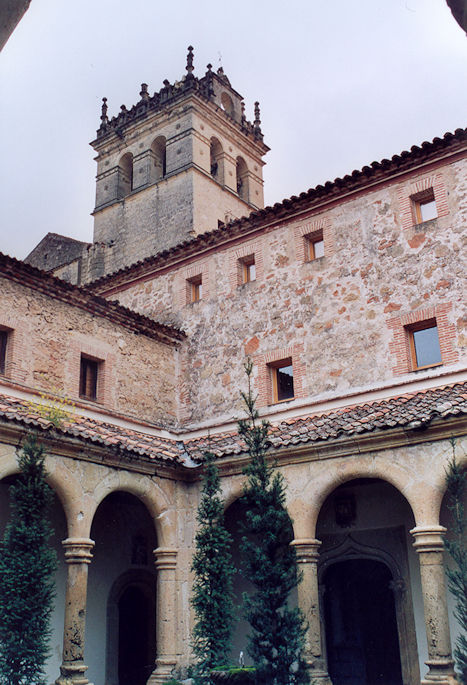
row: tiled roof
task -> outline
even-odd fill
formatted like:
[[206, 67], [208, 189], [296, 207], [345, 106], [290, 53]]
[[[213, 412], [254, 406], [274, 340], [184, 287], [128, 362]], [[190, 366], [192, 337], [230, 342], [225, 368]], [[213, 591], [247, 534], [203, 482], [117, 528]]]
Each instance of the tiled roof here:
[[[410, 394], [405, 394], [389, 399], [351, 406], [331, 412], [312, 415], [306, 418], [287, 420], [271, 427], [269, 438], [271, 450], [289, 448], [294, 445], [315, 444], [334, 439], [398, 427], [410, 430], [426, 426], [434, 420], [467, 414], [467, 382]], [[109, 448], [112, 452], [128, 458], [156, 462], [160, 461], [187, 465], [187, 459], [196, 462], [202, 458], [204, 451], [209, 450], [219, 457], [239, 455], [246, 452], [245, 444], [235, 431], [190, 440], [162, 438], [97, 420], [77, 416], [73, 423], [64, 422], [57, 430], [66, 435]], [[19, 423], [39, 431], [46, 431], [53, 428], [50, 422], [38, 414], [27, 401], [0, 395], [0, 419]]]
[[[183, 447], [178, 440], [166, 439], [85, 417], [74, 415], [73, 422], [63, 421], [57, 431], [72, 438], [76, 438], [102, 446], [110, 448], [112, 452], [128, 458], [156, 461], [163, 461], [176, 463], [180, 461], [180, 457], [183, 452]], [[41, 416], [31, 403], [24, 400], [0, 395], [0, 418], [27, 426], [39, 432], [44, 432], [55, 428], [48, 419]]]
[[132, 331], [158, 340], [169, 345], [174, 345], [186, 337], [185, 333], [173, 327], [159, 323], [145, 316], [139, 314], [117, 303], [92, 294], [87, 289], [73, 285], [12, 257], [0, 253], [0, 276], [19, 283], [75, 307], [91, 312], [96, 315], [107, 319]]
[[[467, 383], [458, 384], [395, 397], [390, 399], [352, 406], [322, 414], [312, 415], [306, 418], [286, 420], [271, 427], [269, 437], [271, 447], [276, 449], [309, 443], [317, 443], [333, 439], [397, 427], [413, 429], [428, 425], [436, 418], [444, 418], [467, 413]], [[197, 460], [208, 449], [218, 457], [245, 452], [245, 445], [235, 432], [227, 434], [213, 435], [207, 438], [193, 440], [185, 442], [185, 448], [192, 459]]]
[[250, 230], [254, 230], [274, 221], [287, 219], [288, 215], [314, 208], [313, 204], [338, 199], [340, 195], [363, 189], [367, 184], [388, 179], [392, 174], [410, 170], [415, 165], [433, 160], [441, 153], [449, 152], [454, 153], [465, 148], [467, 141], [467, 129], [458, 128], [454, 133], [447, 132], [442, 138], [436, 137], [431, 142], [425, 141], [419, 146], [412, 146], [410, 151], [403, 151], [399, 154], [379, 162], [375, 161], [359, 170], [355, 170], [345, 176], [315, 187], [276, 204], [251, 212], [248, 216], [233, 220], [228, 224], [189, 239], [170, 248], [98, 279], [87, 286], [93, 291], [104, 292], [131, 279], [140, 277], [159, 268], [167, 266], [171, 259], [192, 256], [201, 250], [220, 244], [226, 240], [238, 237]]

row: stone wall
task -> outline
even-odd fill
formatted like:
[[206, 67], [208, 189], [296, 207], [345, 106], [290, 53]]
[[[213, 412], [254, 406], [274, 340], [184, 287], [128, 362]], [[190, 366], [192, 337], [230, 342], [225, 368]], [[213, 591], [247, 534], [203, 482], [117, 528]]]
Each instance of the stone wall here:
[[[354, 195], [300, 219], [279, 222], [239, 242], [216, 249], [134, 285], [113, 295], [124, 305], [168, 323], [183, 327], [188, 334], [182, 357], [184, 384], [181, 389], [182, 418], [192, 424], [211, 418], [228, 418], [240, 409], [238, 389], [245, 386], [243, 363], [248, 354], [256, 363], [255, 381], [261, 405], [273, 401], [261, 387], [270, 361], [292, 356], [294, 368], [302, 368], [300, 398], [322, 399], [397, 381], [426, 378], [465, 363], [467, 342], [463, 306], [463, 232], [467, 217], [466, 161], [458, 161], [417, 176], [416, 172], [401, 179]], [[444, 365], [414, 372], [408, 349], [407, 324], [435, 317], [437, 322]], [[417, 225], [405, 213], [407, 200], [420, 184], [434, 184], [439, 218]], [[258, 269], [256, 281], [240, 284], [238, 265], [245, 253], [254, 254]], [[324, 257], [306, 261], [306, 237], [323, 234]], [[186, 281], [198, 274], [203, 275], [202, 301], [190, 304]]]
[[[107, 320], [5, 279], [1, 279], [2, 307], [0, 325], [11, 330], [7, 352], [7, 380], [40, 390], [63, 392], [73, 401], [79, 401], [91, 408], [103, 407], [143, 420], [152, 421], [165, 426], [174, 424], [176, 419], [176, 386], [177, 352], [174, 348], [141, 334], [136, 334]], [[79, 399], [80, 354], [99, 360], [97, 403]]]

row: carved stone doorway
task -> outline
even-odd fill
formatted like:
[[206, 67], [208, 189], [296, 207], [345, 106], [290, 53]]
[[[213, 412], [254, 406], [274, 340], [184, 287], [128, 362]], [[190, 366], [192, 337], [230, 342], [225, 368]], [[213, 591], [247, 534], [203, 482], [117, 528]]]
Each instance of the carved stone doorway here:
[[394, 595], [391, 586], [393, 579], [389, 568], [382, 562], [371, 559], [350, 559], [332, 564], [326, 571], [323, 578], [325, 587], [324, 602], [328, 671], [334, 685], [403, 685]]

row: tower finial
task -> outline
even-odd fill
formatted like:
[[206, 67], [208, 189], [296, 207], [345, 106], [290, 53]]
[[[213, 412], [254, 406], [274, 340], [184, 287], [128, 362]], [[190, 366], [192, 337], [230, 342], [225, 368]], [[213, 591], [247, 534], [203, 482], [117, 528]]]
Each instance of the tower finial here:
[[148, 86], [146, 83], [142, 83], [141, 86], [140, 96], [143, 101], [147, 101], [149, 99]]
[[260, 108], [259, 103], [257, 100], [254, 105], [254, 115], [255, 113], [254, 125], [255, 129], [260, 130], [260, 126], [261, 122], [260, 117]]
[[106, 125], [108, 122], [107, 112], [108, 108], [106, 102], [107, 104], [107, 98], [103, 96], [102, 100], [103, 104], [102, 103], [101, 114], [100, 120], [101, 118], [102, 125]]
[[188, 51], [187, 58], [186, 71], [188, 72], [188, 76], [191, 77], [194, 70], [193, 61], [193, 46], [189, 45], [191, 46], [188, 46]]

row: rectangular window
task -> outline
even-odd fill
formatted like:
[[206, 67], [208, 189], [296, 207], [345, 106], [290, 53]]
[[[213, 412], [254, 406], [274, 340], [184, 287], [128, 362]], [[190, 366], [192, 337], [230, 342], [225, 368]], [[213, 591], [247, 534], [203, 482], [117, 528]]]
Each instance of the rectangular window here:
[[251, 255], [240, 260], [241, 274], [241, 283], [243, 284], [251, 282], [256, 280], [256, 273], [255, 256]]
[[418, 224], [437, 218], [437, 211], [433, 188], [423, 192], [412, 197], [416, 224]]
[[311, 261], [319, 258], [324, 257], [324, 243], [322, 230], [318, 232], [305, 237], [306, 257], [307, 261]]
[[83, 356], [81, 356], [79, 394], [81, 398], [93, 401], [97, 400], [98, 369], [99, 367], [99, 362]]
[[291, 357], [271, 364], [270, 365], [272, 377], [273, 399], [274, 402], [279, 402], [295, 398], [294, 397], [293, 368]]
[[194, 303], [200, 301], [202, 298], [202, 275], [197, 276], [192, 278], [188, 280], [188, 292], [189, 302]]
[[442, 360], [436, 319], [420, 322], [408, 328], [409, 337], [413, 369], [417, 369], [424, 368], [441, 364]]
[[3, 375], [6, 373], [7, 349], [8, 331], [4, 330], [0, 330], [0, 374]]

